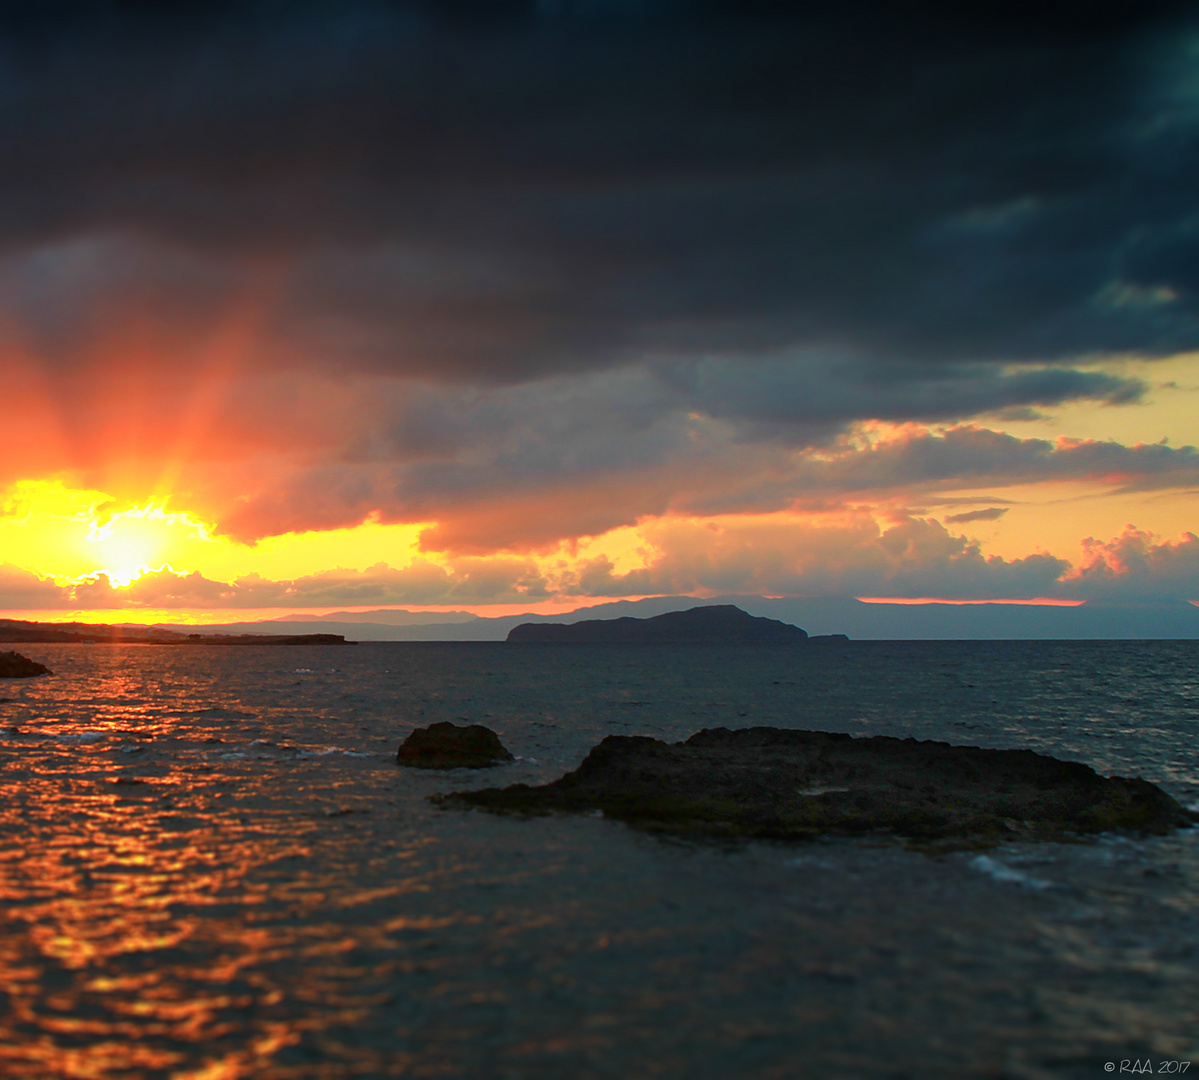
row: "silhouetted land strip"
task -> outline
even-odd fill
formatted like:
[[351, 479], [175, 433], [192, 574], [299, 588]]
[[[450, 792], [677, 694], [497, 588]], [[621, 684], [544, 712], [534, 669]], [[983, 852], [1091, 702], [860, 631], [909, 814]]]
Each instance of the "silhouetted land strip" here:
[[187, 634], [154, 628], [125, 627], [102, 624], [70, 623], [57, 624], [0, 619], [0, 643], [74, 643], [137, 644], [274, 645], [350, 645], [343, 635], [331, 634], [280, 635], [256, 634], [227, 635]]
[[669, 744], [649, 737], [606, 737], [574, 772], [544, 786], [519, 785], [434, 796], [434, 801], [507, 813], [596, 812], [653, 831], [720, 837], [799, 839], [825, 834], [893, 834], [928, 843], [987, 844], [1016, 839], [1055, 840], [1120, 828], [1160, 834], [1199, 821], [1165, 792], [1143, 779], [1104, 778], [1084, 764], [1062, 761], [1025, 750], [996, 750], [882, 736], [858, 739], [844, 734], [759, 727], [733, 731], [721, 728], [701, 731], [683, 743]]
[[440, 722], [413, 731], [397, 751], [396, 762], [401, 765], [429, 769], [484, 768], [512, 761], [514, 756], [504, 747], [495, 733], [482, 725], [457, 726], [449, 722]]
[[0, 678], [28, 678], [52, 673], [47, 667], [14, 651], [0, 652]]
[[509, 631], [506, 641], [524, 643], [601, 643], [646, 644], [711, 643], [746, 644], [799, 644], [809, 641], [807, 632], [793, 625], [769, 618], [753, 616], [733, 605], [709, 605], [647, 618], [624, 617], [613, 619], [587, 620], [570, 624], [552, 623], [522, 623]]

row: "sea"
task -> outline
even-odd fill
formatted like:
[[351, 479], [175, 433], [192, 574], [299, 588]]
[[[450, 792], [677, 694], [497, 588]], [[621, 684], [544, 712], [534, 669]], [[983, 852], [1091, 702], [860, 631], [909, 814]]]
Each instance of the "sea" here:
[[[680, 740], [703, 728], [766, 725], [1026, 749], [1086, 763], [1105, 775], [1142, 776], [1199, 810], [1199, 641], [872, 642], [782, 647], [366, 643], [347, 647], [18, 645], [54, 675], [0, 683], [0, 1077], [15, 1079], [286, 1080], [398, 1077], [482, 1080], [715, 1080], [817, 1078], [1078, 1078], [1199, 1072], [1199, 830], [928, 854], [888, 838], [727, 843], [666, 840], [599, 816], [507, 817], [431, 805], [430, 794], [561, 777], [609, 734]], [[493, 770], [422, 771], [396, 766], [395, 749], [413, 728], [444, 720], [491, 726], [517, 759]]]

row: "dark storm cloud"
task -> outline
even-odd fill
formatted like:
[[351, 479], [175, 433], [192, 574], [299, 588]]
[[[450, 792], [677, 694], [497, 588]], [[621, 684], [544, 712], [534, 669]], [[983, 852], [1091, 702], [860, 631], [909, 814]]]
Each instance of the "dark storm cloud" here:
[[926, 361], [920, 364], [898, 364], [822, 350], [738, 362], [724, 357], [657, 366], [657, 374], [697, 408], [714, 417], [736, 421], [746, 436], [777, 436], [789, 441], [810, 445], [855, 419], [942, 421], [1024, 406], [1054, 406], [1080, 397], [1116, 405], [1137, 400], [1145, 388], [1139, 381], [1100, 372], [1058, 367], [1039, 367], [1011, 370], [995, 364]]
[[[237, 500], [220, 518], [223, 530], [247, 541], [277, 531], [352, 526], [374, 511], [387, 521], [437, 521], [421, 538], [426, 549], [462, 552], [538, 548], [581, 535], [596, 535], [651, 515], [769, 513], [814, 500], [835, 503], [862, 497], [908, 498], [925, 505], [935, 492], [1070, 480], [1091, 482], [1109, 491], [1184, 490], [1199, 486], [1199, 450], [1162, 443], [1130, 446], [1113, 441], [1023, 438], [971, 424], [934, 429], [902, 428], [865, 443], [835, 439], [808, 449], [784, 438], [757, 438], [761, 423], [714, 419], [674, 383], [645, 370], [625, 369], [482, 390], [457, 386], [391, 387], [368, 382], [346, 409], [346, 452], [264, 481], [254, 493], [239, 488]], [[814, 379], [807, 396], [817, 400], [825, 385]], [[270, 400], [279, 397], [274, 382], [261, 391]]]
[[834, 487], [841, 491], [881, 491], [900, 488], [929, 489], [957, 486], [1036, 483], [1052, 480], [1095, 480], [1118, 492], [1188, 488], [1199, 484], [1199, 451], [1193, 446], [1172, 447], [1163, 443], [1128, 446], [1114, 441], [1018, 438], [1002, 432], [965, 424], [940, 432], [923, 432], [881, 442], [862, 451], [849, 453], [829, 463], [813, 463], [799, 483], [809, 488]]
[[[0, 3], [1, 248], [7, 253], [5, 303], [33, 350], [54, 362], [79, 361], [118, 289], [125, 314], [143, 312], [189, 336], [265, 279], [260, 361], [503, 382], [653, 358], [660, 364], [823, 348], [829, 368], [851, 366], [858, 404], [814, 403], [830, 415], [943, 416], [1083, 397], [1135, 397], [1137, 385], [1072, 371], [990, 374], [982, 365], [1128, 351], [1153, 355], [1196, 346], [1198, 101], [1186, 78], [1186, 5], [1142, 3], [998, 5], [623, 2], [431, 3]], [[784, 387], [760, 401], [724, 394], [728, 408], [769, 424], [804, 407]], [[931, 382], [948, 391], [939, 413], [917, 400]]]

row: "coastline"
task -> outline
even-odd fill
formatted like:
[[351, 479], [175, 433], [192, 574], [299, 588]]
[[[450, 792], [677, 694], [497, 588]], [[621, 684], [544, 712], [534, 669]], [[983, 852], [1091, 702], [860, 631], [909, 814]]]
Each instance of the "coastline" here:
[[143, 644], [166, 645], [208, 644], [223, 645], [356, 645], [339, 634], [271, 634], [207, 635], [196, 633], [186, 634], [157, 628], [146, 630], [140, 628], [103, 624], [25, 622], [17, 620], [0, 620], [0, 644]]

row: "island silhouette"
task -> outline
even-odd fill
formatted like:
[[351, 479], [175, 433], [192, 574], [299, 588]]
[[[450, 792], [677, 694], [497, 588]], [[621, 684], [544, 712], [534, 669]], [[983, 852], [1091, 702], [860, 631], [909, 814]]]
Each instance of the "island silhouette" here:
[[734, 605], [707, 605], [645, 618], [626, 617], [582, 621], [571, 623], [522, 623], [509, 630], [506, 641], [520, 643], [607, 643], [640, 644], [712, 643], [737, 644], [803, 644], [811, 641], [848, 640], [843, 634], [812, 638], [801, 628], [778, 620], [751, 615]]

